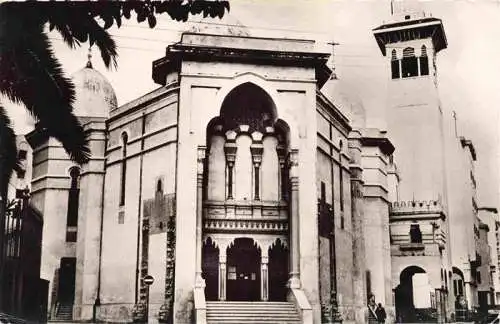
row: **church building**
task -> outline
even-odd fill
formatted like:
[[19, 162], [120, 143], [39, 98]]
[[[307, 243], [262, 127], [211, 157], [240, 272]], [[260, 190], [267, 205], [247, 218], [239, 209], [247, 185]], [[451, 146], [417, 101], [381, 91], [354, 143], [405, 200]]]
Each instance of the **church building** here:
[[119, 107], [112, 85], [89, 63], [73, 75], [77, 95], [74, 110], [88, 135], [92, 156], [88, 164], [77, 166], [69, 158], [61, 145], [38, 127], [26, 136], [33, 150], [32, 205], [44, 216], [41, 277], [49, 282], [47, 312], [49, 320], [122, 322], [205, 323], [249, 323], [257, 317], [262, 323], [364, 323], [368, 317], [367, 296], [372, 294], [385, 306], [389, 321], [412, 322], [416, 309], [432, 309], [441, 322], [451, 314], [454, 299], [449, 294], [452, 281], [441, 103], [437, 94], [436, 55], [448, 45], [440, 19], [404, 12], [373, 31], [377, 43], [386, 59], [389, 84], [387, 131], [368, 126], [363, 105], [352, 99], [342, 100], [341, 82], [327, 65], [330, 53], [318, 50], [314, 40], [254, 37], [244, 34], [192, 31], [183, 33], [180, 41], [167, 47], [165, 56], [152, 63], [152, 77], [159, 88]]
[[[35, 129], [28, 137], [34, 151], [32, 201], [45, 216], [41, 275], [50, 281], [49, 319], [131, 321], [147, 317], [178, 323], [220, 323], [232, 319], [242, 323], [249, 312], [256, 312], [274, 324], [278, 318], [285, 323], [320, 323], [323, 317], [340, 316], [346, 321], [359, 322], [365, 317], [365, 272], [359, 267], [363, 262], [362, 246], [355, 238], [362, 238], [362, 197], [360, 160], [353, 164], [353, 154], [359, 158], [364, 136], [359, 131], [353, 140], [348, 139], [352, 128], [346, 115], [319, 91], [333, 74], [326, 64], [329, 54], [316, 51], [314, 41], [184, 33], [180, 42], [167, 48], [166, 56], [153, 63], [153, 78], [160, 88], [118, 108], [112, 85], [89, 63], [73, 76], [77, 91], [75, 109], [88, 135], [93, 155], [88, 164], [78, 168], [69, 160], [60, 144], [45, 135], [43, 129]], [[376, 136], [365, 145], [376, 148], [380, 139]], [[151, 275], [155, 281], [149, 286], [144, 279]]]

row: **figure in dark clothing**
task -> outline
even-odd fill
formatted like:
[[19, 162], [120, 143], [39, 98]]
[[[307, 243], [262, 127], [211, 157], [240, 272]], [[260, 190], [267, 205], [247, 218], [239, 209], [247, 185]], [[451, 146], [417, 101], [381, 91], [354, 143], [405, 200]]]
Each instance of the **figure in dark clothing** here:
[[377, 306], [375, 301], [375, 297], [373, 294], [369, 294], [368, 307], [368, 324], [374, 324], [378, 323], [378, 318], [376, 313], [377, 311]]
[[386, 316], [386, 312], [381, 303], [379, 303], [375, 312], [377, 317], [378, 323], [385, 323]]

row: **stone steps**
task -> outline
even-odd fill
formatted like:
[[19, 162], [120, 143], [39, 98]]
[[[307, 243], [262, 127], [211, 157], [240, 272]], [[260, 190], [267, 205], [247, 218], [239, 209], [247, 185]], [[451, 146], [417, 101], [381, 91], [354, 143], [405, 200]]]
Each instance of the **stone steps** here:
[[293, 303], [285, 302], [231, 302], [227, 301], [221, 302], [214, 302], [206, 301], [207, 311], [207, 324], [254, 324], [297, 324], [301, 323], [300, 316]]
[[54, 320], [57, 321], [71, 321], [73, 317], [73, 305], [71, 304], [61, 304], [59, 306]]

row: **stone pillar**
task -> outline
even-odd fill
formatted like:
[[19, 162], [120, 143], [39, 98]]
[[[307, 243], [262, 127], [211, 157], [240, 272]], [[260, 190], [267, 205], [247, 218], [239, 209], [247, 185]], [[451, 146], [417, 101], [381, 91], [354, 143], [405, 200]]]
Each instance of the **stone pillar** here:
[[288, 288], [300, 288], [300, 261], [299, 238], [299, 188], [298, 165], [298, 151], [291, 152], [289, 157], [290, 167], [290, 229], [291, 227], [290, 234], [291, 238], [290, 243], [291, 262], [290, 263], [290, 276], [288, 284]]
[[363, 219], [364, 215], [363, 204], [363, 185], [361, 159], [361, 133], [357, 130], [353, 130], [349, 135], [348, 145], [349, 153], [352, 158], [351, 162], [349, 166], [351, 173], [351, 207], [352, 221], [353, 243], [353, 299], [356, 307], [355, 314], [356, 322], [360, 323], [364, 321], [367, 296], [366, 295], [366, 278], [365, 249]]
[[222, 301], [226, 300], [226, 285], [227, 287], [226, 278], [227, 278], [226, 271], [226, 253], [225, 249], [220, 249], [219, 254], [219, 300]]
[[287, 200], [288, 198], [287, 190], [287, 186], [288, 180], [287, 182], [285, 178], [286, 172], [285, 173], [286, 164], [286, 160], [285, 155], [286, 157], [286, 151], [283, 145], [277, 145], [277, 150], [279, 165], [279, 175], [278, 179], [279, 183], [278, 190], [279, 192], [279, 196], [278, 196], [280, 200]]
[[268, 255], [267, 250], [266, 251], [262, 251], [261, 260], [261, 300], [264, 301], [268, 301], [269, 297], [269, 287], [268, 283], [269, 279], [268, 268], [268, 263], [269, 259]]
[[204, 165], [206, 153], [206, 147], [198, 147], [197, 166], [197, 198], [196, 213], [197, 217], [196, 222], [196, 253], [195, 284], [195, 288], [205, 288], [205, 282], [202, 276], [202, 234], [203, 200], [203, 187]]
[[227, 172], [227, 194], [226, 196], [228, 200], [233, 199], [233, 192], [234, 190], [233, 185], [234, 165], [236, 157], [237, 146], [235, 141], [237, 134], [233, 131], [227, 131], [226, 134], [226, 142], [224, 145], [224, 149], [228, 171]]
[[260, 200], [260, 168], [262, 161], [263, 148], [262, 139], [262, 134], [258, 132], [251, 133], [254, 141], [250, 148], [252, 156], [252, 160], [254, 167], [254, 200]]
[[[83, 166], [80, 177], [80, 190], [78, 220], [78, 231], [76, 247], [75, 299], [73, 319], [86, 321], [95, 320], [96, 312], [95, 303], [100, 304], [100, 282], [100, 264], [101, 252], [100, 245], [102, 237], [101, 228], [101, 219], [103, 215], [104, 191], [106, 126], [103, 119], [95, 118], [84, 127], [88, 131], [89, 139], [93, 154], [89, 162]], [[54, 216], [50, 212], [44, 215]]]

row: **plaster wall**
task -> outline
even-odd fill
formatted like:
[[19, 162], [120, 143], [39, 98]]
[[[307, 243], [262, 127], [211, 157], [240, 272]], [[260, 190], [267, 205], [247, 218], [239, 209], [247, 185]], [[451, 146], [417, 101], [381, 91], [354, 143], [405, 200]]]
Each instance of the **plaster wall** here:
[[[136, 108], [132, 106], [130, 112], [112, 120], [108, 125], [109, 133], [106, 176], [103, 233], [100, 318], [106, 320], [118, 321], [131, 319], [131, 311], [139, 296], [136, 292], [140, 283], [140, 278], [136, 278], [136, 270], [141, 262], [142, 231], [138, 231], [142, 226], [142, 219], [144, 215], [144, 202], [154, 198], [159, 180], [165, 194], [175, 194], [177, 98], [175, 90], [163, 97], [157, 98], [144, 106]], [[150, 289], [150, 314], [156, 314], [159, 308], [164, 302], [166, 250], [166, 234], [165, 231], [150, 235], [149, 240], [147, 265], [148, 273], [156, 279]], [[128, 134], [126, 187], [124, 207], [119, 205], [120, 181], [121, 177], [122, 151], [121, 135], [124, 131]], [[142, 158], [142, 177], [140, 168]]]

